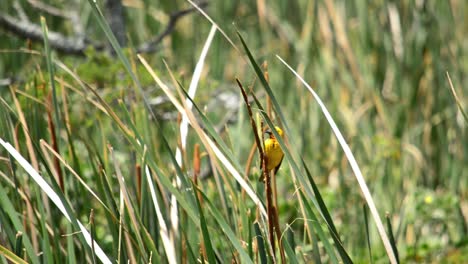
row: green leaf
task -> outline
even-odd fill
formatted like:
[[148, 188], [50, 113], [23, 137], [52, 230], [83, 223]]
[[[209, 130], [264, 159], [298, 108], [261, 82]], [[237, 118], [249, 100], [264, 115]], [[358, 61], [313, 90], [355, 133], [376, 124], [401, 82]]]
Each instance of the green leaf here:
[[302, 191], [299, 192], [299, 193], [302, 200], [304, 206], [307, 219], [306, 223], [312, 231], [315, 231], [322, 242], [329, 257], [331, 262], [334, 263], [339, 263], [334, 250], [330, 243], [328, 239], [328, 237], [323, 230], [318, 219], [313, 212], [311, 207]]
[[338, 233], [335, 227], [334, 223], [319, 191], [317, 186], [310, 173], [303, 159], [302, 161], [307, 175], [314, 191], [315, 196], [320, 207], [321, 212], [324, 217], [336, 247], [341, 256], [344, 263], [353, 263], [351, 259], [344, 248]]
[[[294, 243], [293, 239], [294, 239], [292, 231], [290, 228], [287, 228], [286, 233], [287, 231], [286, 235], [288, 239], [282, 239], [282, 242], [285, 250], [287, 254], [289, 263], [299, 264], [297, 263], [299, 263], [297, 259], [296, 255], [294, 251]], [[289, 242], [291, 241], [292, 243]]]
[[1, 255], [5, 256], [8, 260], [15, 264], [27, 264], [27, 262], [22, 259], [14, 253], [9, 250], [1, 245], [0, 246], [0, 255]]
[[[199, 211], [200, 219], [200, 224], [204, 243], [204, 247], [205, 247], [209, 263], [216, 263], [216, 260], [214, 251], [211, 242], [210, 234], [209, 234], [205, 218], [202, 207], [201, 208], [200, 201], [196, 193], [195, 194], [195, 198], [197, 202], [197, 206]], [[197, 187], [192, 181], [193, 190], [194, 188], [195, 192], [197, 191]]]
[[387, 227], [389, 235], [390, 242], [394, 253], [396, 258], [397, 263], [400, 263], [398, 251], [395, 238], [394, 239], [392, 224], [391, 226], [391, 221], [389, 215], [386, 215], [386, 219]]
[[264, 236], [264, 235], [261, 231], [260, 225], [256, 222], [254, 223], [254, 228], [257, 240], [257, 245], [260, 257], [260, 263], [265, 264], [269, 263], [268, 262], [267, 253], [266, 254], [267, 251], [265, 247]]

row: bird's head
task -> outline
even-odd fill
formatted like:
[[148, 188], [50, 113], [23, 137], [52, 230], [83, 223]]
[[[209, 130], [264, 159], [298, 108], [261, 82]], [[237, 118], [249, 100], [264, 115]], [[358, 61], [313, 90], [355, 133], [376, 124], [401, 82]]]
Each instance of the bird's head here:
[[[282, 137], [283, 137], [283, 133], [282, 129], [277, 126], [275, 126], [275, 128], [278, 134]], [[267, 129], [266, 133], [268, 134], [270, 138], [275, 138], [275, 136], [270, 129]]]

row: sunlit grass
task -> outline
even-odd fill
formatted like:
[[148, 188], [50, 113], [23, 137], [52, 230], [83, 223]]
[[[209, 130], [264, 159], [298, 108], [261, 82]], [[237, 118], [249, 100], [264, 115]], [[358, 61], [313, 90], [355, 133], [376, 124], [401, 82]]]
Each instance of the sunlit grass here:
[[[0, 44], [0, 76], [15, 76], [16, 82], [9, 87], [0, 86], [0, 137], [3, 146], [0, 150], [0, 262], [19, 261], [18, 257], [32, 263], [69, 261], [73, 263], [100, 261], [171, 263], [221, 262], [270, 263], [281, 260], [281, 246], [288, 263], [389, 262], [389, 256], [397, 253], [401, 263], [445, 261], [458, 264], [467, 257], [467, 217], [468, 155], [466, 109], [467, 40], [463, 16], [468, 7], [464, 1], [417, 1], [413, 3], [326, 1], [299, 1], [288, 4], [263, 1], [210, 3], [205, 12], [219, 28], [203, 59], [200, 55], [213, 24], [201, 13], [183, 18], [173, 34], [162, 43], [160, 53], [136, 55], [131, 48], [121, 47], [114, 38], [100, 9], [92, 0], [80, 4], [92, 15], [83, 17], [93, 36], [110, 45], [116, 57], [89, 50], [87, 59], [64, 56], [49, 50], [47, 42], [31, 46], [33, 51], [25, 52], [21, 40], [9, 35]], [[273, 245], [269, 238], [266, 186], [259, 181], [260, 161], [255, 153], [250, 170], [245, 170], [255, 137], [236, 79], [245, 87], [256, 124], [281, 125], [287, 133], [282, 144], [286, 155], [277, 177], [278, 212], [281, 237]], [[157, 33], [159, 26], [154, 19], [162, 16], [154, 10], [170, 13], [174, 7], [189, 7], [190, 3], [182, 2], [174, 5], [146, 3], [147, 7], [129, 6], [128, 31], [135, 42]], [[348, 159], [316, 100], [283, 63], [287, 63], [320, 97], [358, 165], [363, 177], [357, 181]], [[42, 30], [68, 30], [67, 26], [46, 15]], [[51, 188], [36, 184], [29, 170], [37, 172]], [[185, 146], [180, 126], [182, 121], [190, 123]], [[385, 248], [383, 232], [387, 234], [392, 247]], [[268, 61], [268, 78], [260, 65]], [[25, 160], [19, 164], [14, 148]], [[189, 98], [189, 86], [198, 90]], [[368, 204], [375, 204], [375, 210], [368, 211]], [[88, 231], [81, 233], [79, 222]]]

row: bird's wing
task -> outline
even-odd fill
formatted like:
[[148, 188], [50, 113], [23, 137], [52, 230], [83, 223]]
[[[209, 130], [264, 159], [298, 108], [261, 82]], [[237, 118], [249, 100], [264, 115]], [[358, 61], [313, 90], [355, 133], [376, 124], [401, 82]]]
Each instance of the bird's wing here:
[[280, 161], [278, 165], [278, 166], [275, 167], [274, 175], [275, 174], [276, 175], [278, 170], [279, 170], [280, 167], [282, 163], [282, 161], [284, 157], [285, 156], [283, 156]]

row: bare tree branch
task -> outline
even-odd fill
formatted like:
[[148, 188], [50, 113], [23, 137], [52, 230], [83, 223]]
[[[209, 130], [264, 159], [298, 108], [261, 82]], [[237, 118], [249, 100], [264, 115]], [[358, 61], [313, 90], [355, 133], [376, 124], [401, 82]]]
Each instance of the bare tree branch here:
[[[20, 20], [0, 11], [0, 27], [1, 27], [14, 34], [21, 37], [30, 39], [34, 41], [43, 41], [43, 34], [42, 30], [40, 26], [25, 20]], [[66, 37], [59, 33], [51, 31], [49, 31], [49, 42], [52, 48], [61, 52], [69, 54], [84, 55], [84, 51], [88, 46], [83, 39], [74, 38]], [[94, 47], [97, 49], [103, 49], [100, 47]]]
[[[36, 0], [27, 0], [32, 4], [34, 4], [36, 8], [45, 9], [47, 13], [59, 16], [67, 19], [71, 19], [73, 24], [77, 24], [75, 28], [76, 36], [72, 37], [68, 37], [58, 32], [50, 31], [48, 35], [51, 48], [65, 54], [78, 55], [83, 56], [85, 51], [89, 47], [93, 47], [94, 49], [102, 51], [106, 49], [104, 45], [95, 43], [91, 40], [86, 38], [84, 32], [80, 27], [77, 15], [70, 12], [63, 11], [42, 3]], [[17, 36], [23, 38], [38, 42], [43, 42], [44, 38], [41, 26], [33, 23], [26, 18], [17, 18], [0, 11], [0, 28]], [[194, 7], [172, 13], [165, 29], [158, 35], [136, 48], [138, 53], [148, 53], [155, 52], [158, 44], [173, 31], [178, 20], [184, 16], [196, 10]], [[113, 21], [110, 21], [112, 30], [121, 44], [125, 43], [126, 37], [125, 24], [121, 21], [112, 26]], [[207, 6], [208, 2], [203, 2], [198, 5], [202, 7]], [[109, 0], [108, 4], [113, 1], [120, 2], [122, 0]], [[120, 8], [111, 6], [107, 8], [114, 8], [118, 9]], [[119, 34], [123, 38], [119, 40]], [[123, 15], [119, 17], [123, 20]], [[111, 13], [115, 11], [108, 11]]]
[[[167, 36], [173, 31], [178, 20], [184, 16], [192, 12], [196, 11], [196, 8], [192, 7], [187, 9], [186, 9], [175, 12], [170, 15], [169, 21], [164, 31], [150, 40], [142, 44], [137, 48], [137, 52], [140, 53], [150, 53], [156, 51], [156, 46]], [[209, 4], [206, 2], [201, 2], [198, 6], [202, 8], [206, 7]]]

